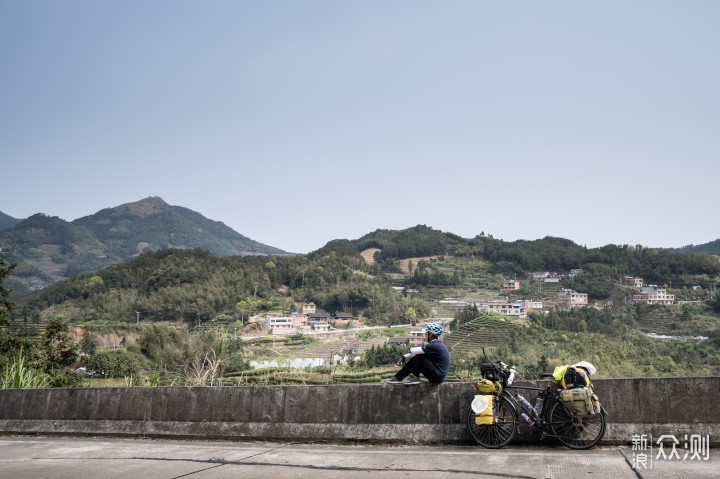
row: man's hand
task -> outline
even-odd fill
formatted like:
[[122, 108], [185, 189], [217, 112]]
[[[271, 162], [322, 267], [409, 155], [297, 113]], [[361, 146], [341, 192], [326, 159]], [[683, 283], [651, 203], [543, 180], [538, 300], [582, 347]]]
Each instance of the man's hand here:
[[405, 358], [406, 357], [402, 356], [397, 360], [396, 365], [398, 367], [404, 362]]

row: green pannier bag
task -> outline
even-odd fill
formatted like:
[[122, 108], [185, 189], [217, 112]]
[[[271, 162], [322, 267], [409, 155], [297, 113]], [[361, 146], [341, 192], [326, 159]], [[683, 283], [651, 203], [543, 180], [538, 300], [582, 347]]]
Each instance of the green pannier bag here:
[[571, 389], [564, 389], [560, 390], [561, 401], [571, 416], [576, 417], [580, 417], [599, 414], [601, 410], [599, 399], [594, 393], [592, 386], [588, 387]]

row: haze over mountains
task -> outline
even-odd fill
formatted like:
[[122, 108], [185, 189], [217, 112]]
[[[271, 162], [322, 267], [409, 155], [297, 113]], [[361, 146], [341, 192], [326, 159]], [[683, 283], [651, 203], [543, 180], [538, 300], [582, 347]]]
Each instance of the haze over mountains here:
[[0, 217], [0, 246], [2, 254], [7, 254], [9, 262], [18, 264], [8, 284], [14, 291], [19, 292], [36, 289], [73, 275], [94, 271], [114, 263], [126, 261], [144, 252], [170, 248], [190, 249], [200, 248], [218, 256], [249, 255], [286, 255], [291, 253], [260, 243], [238, 233], [221, 222], [211, 220], [196, 212], [183, 207], [169, 205], [159, 197], [149, 197], [139, 201], [101, 210], [96, 213], [70, 222], [39, 213], [23, 220], [15, 219], [3, 213]]

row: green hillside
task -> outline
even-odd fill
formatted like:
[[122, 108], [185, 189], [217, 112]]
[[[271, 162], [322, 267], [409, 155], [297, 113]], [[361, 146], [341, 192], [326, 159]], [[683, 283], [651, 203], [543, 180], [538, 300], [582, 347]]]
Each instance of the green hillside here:
[[401, 317], [413, 300], [397, 295], [383, 278], [367, 274], [369, 268], [359, 254], [350, 250], [320, 250], [305, 256], [287, 256], [283, 257], [249, 256], [218, 257], [200, 249], [190, 250], [165, 249], [144, 254], [127, 262], [113, 265], [95, 272], [76, 276], [17, 299], [17, 303], [42, 312], [52, 307], [74, 323], [89, 321], [118, 322], [135, 321], [137, 311], [141, 311], [143, 321], [180, 321], [191, 325], [214, 320], [240, 320], [241, 312], [237, 304], [244, 300], [244, 315], [271, 310], [296, 311], [297, 303], [307, 299], [330, 312], [351, 310], [374, 321], [381, 321], [386, 317]]
[[106, 209], [92, 215], [68, 222], [59, 218], [38, 214], [15, 224], [13, 228], [0, 232], [0, 247], [10, 261], [18, 265], [8, 283], [17, 293], [42, 288], [59, 280], [83, 273], [91, 272], [112, 264], [128, 260], [145, 252], [170, 248], [189, 249], [200, 248], [218, 256], [247, 255], [253, 254], [268, 255], [284, 255], [288, 253], [252, 240], [236, 232], [222, 223], [210, 220], [200, 214], [186, 208], [169, 205], [159, 198], [151, 197], [140, 201]]
[[690, 245], [679, 248], [667, 248], [668, 251], [676, 253], [689, 254], [694, 252], [698, 252], [703, 253], [710, 255], [720, 255], [720, 239], [715, 240], [710, 242], [698, 245]]
[[[328, 312], [349, 312], [375, 327], [440, 317], [454, 317], [445, 340], [453, 357], [452, 381], [477, 375], [483, 359], [479, 351], [485, 346], [490, 356], [516, 365], [524, 377], [533, 377], [557, 365], [584, 359], [595, 363], [601, 376], [718, 374], [720, 365], [720, 295], [715, 294], [720, 281], [720, 260], [701, 253], [686, 255], [640, 247], [616, 246], [588, 249], [559, 238], [510, 242], [482, 236], [466, 240], [420, 226], [399, 232], [376, 232], [374, 241], [397, 239], [399, 246], [441, 241], [445, 253], [413, 265], [412, 274], [388, 272], [396, 258], [387, 258], [369, 265], [360, 253], [367, 244], [343, 241], [304, 256], [216, 256], [205, 250], [169, 248], [146, 252], [130, 260], [67, 279], [25, 295], [13, 295], [16, 306], [8, 313], [0, 330], [0, 360], [7, 362], [20, 344], [32, 349], [36, 362], [46, 368], [53, 363], [41, 362], [47, 343], [42, 341], [49, 334], [58, 334], [58, 321], [67, 320], [74, 329], [74, 339], [90, 344], [85, 335], [103, 335], [103, 344], [123, 344], [127, 352], [98, 354], [97, 365], [125, 364], [123, 371], [144, 371], [159, 365], [176, 375], [184, 375], [183, 384], [196, 384], [189, 374], [189, 364], [228, 364], [223, 380], [230, 384], [373, 382], [380, 381], [390, 365], [376, 352], [354, 364], [330, 371], [302, 372], [294, 371], [250, 372], [247, 364], [251, 359], [327, 357], [345, 348], [362, 352], [379, 345], [386, 334], [402, 328], [366, 330], [343, 337], [343, 341], [269, 338], [246, 343], [239, 338], [267, 333], [267, 327], [247, 319], [265, 313], [286, 314], [298, 310], [300, 302], [311, 301]], [[21, 227], [32, 233], [26, 243], [43, 253], [48, 239], [59, 242], [67, 238], [93, 249], [97, 233], [131, 237], [142, 218], [168, 213], [160, 203], [143, 202], [115, 212], [108, 210], [82, 225], [40, 215], [28, 219]], [[624, 285], [623, 276], [640, 272], [647, 282], [665, 285], [682, 305], [632, 305], [633, 289]], [[544, 311], [533, 311], [527, 320], [480, 313], [474, 306], [458, 306], [508, 298], [543, 300]], [[557, 283], [529, 282], [516, 292], [500, 292], [501, 285], [507, 277], [527, 278], [537, 271], [553, 270], [564, 275]], [[568, 309], [555, 295], [563, 287], [589, 294], [590, 306]], [[140, 218], [132, 222], [117, 221], [119, 231], [107, 229], [103, 222], [112, 216]], [[570, 278], [562, 268], [579, 263], [583, 272]], [[439, 300], [456, 297], [459, 302]], [[660, 340], [648, 334], [663, 334]]]
[[356, 240], [334, 240], [327, 243], [326, 248], [343, 247], [351, 248], [360, 251], [370, 248], [376, 248], [381, 249], [381, 259], [386, 260], [442, 255], [453, 252], [459, 246], [465, 244], [465, 240], [456, 235], [435, 230], [424, 225], [420, 225], [404, 230], [377, 230]]
[[615, 281], [629, 275], [644, 278], [646, 284], [666, 284], [670, 282], [679, 286], [690, 287], [704, 281], [705, 285], [709, 284], [707, 278], [720, 275], [720, 262], [717, 258], [699, 252], [687, 255], [635, 245], [609, 245], [590, 249], [579, 245], [568, 239], [550, 237], [534, 240], [520, 240], [508, 242], [483, 234], [467, 239], [422, 225], [402, 230], [378, 230], [355, 240], [335, 240], [326, 244], [327, 248], [342, 247], [360, 251], [370, 248], [380, 248], [377, 270], [389, 273], [399, 273], [398, 260], [406, 258], [442, 256], [483, 260], [490, 265], [490, 272], [521, 277], [535, 271], [569, 271], [578, 267], [591, 273], [586, 276], [579, 276], [576, 281], [597, 299], [608, 298], [612, 293], [602, 282], [606, 280]]

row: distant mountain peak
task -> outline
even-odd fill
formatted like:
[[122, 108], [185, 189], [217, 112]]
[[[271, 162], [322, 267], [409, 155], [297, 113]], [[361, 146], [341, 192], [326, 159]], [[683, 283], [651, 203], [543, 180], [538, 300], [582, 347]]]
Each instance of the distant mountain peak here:
[[162, 198], [155, 196], [151, 196], [135, 202], [128, 203], [112, 208], [113, 211], [122, 214], [130, 214], [134, 216], [138, 216], [143, 217], [169, 210], [172, 207], [166, 203]]
[[47, 284], [77, 274], [93, 271], [117, 262], [121, 262], [143, 253], [167, 248], [188, 249], [200, 248], [218, 256], [248, 255], [289, 255], [285, 251], [260, 243], [242, 235], [220, 222], [211, 220], [199, 213], [183, 207], [168, 205], [161, 197], [151, 196], [141, 200], [105, 209], [71, 222], [39, 213], [17, 223], [12, 229], [0, 230], [0, 245], [11, 254], [11, 261], [24, 264], [25, 275], [21, 277], [16, 271], [13, 276], [22, 288], [28, 287], [30, 281], [39, 278]]

